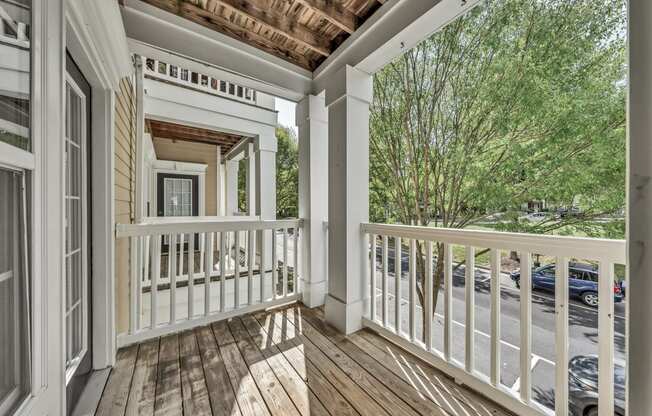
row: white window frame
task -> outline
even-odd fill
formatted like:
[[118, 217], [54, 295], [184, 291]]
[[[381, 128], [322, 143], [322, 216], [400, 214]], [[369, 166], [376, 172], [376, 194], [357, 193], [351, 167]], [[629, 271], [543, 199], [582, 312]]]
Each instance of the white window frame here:
[[[86, 97], [84, 93], [67, 71], [66, 73], [66, 82], [79, 97], [81, 101], [82, 116], [81, 125], [81, 133], [79, 147], [81, 160], [80, 173], [81, 171], [80, 194], [81, 232], [82, 232], [81, 245], [81, 266], [82, 280], [81, 295], [80, 299], [82, 311], [82, 347], [77, 357], [74, 357], [70, 364], [66, 369], [66, 385], [68, 384], [81, 362], [81, 358], [89, 351], [88, 341], [89, 337], [88, 328], [88, 285], [89, 281], [88, 266], [88, 219], [87, 206], [88, 200], [87, 189], [88, 185], [87, 146], [87, 128]], [[64, 247], [64, 282], [67, 282], [66, 277], [65, 258], [71, 253], [67, 253]], [[64, 134], [64, 143], [73, 141]], [[65, 183], [63, 189], [64, 198], [67, 197], [67, 191]], [[63, 222], [66, 221], [64, 208]], [[64, 305], [64, 314], [68, 315], [66, 309]], [[64, 300], [67, 295], [64, 290]], [[66, 165], [64, 160], [64, 170]]]

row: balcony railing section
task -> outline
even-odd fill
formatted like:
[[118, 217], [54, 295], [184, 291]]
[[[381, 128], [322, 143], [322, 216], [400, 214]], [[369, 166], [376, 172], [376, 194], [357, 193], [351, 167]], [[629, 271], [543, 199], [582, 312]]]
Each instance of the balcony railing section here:
[[[598, 329], [597, 342], [599, 369], [598, 382], [600, 415], [614, 415], [614, 317], [615, 265], [626, 265], [626, 241], [465, 230], [364, 223], [362, 227], [364, 237], [369, 239], [367, 296], [365, 325], [371, 328], [454, 377], [458, 381], [496, 400], [502, 405], [521, 415], [553, 414], [551, 410], [532, 399], [532, 255], [544, 256], [555, 263], [554, 296], [555, 331], [555, 349], [554, 414], [563, 416], [569, 414], [569, 261], [577, 259], [593, 263], [598, 269]], [[516, 389], [509, 389], [501, 383], [501, 255], [503, 251], [517, 252], [520, 259], [520, 363]], [[487, 375], [478, 371], [475, 360], [476, 317], [475, 260], [479, 248], [489, 253], [490, 350], [490, 367]], [[454, 257], [453, 246], [464, 255], [464, 340], [453, 339], [453, 271]], [[441, 351], [434, 346], [433, 335], [433, 286], [437, 275], [436, 264], [443, 275], [438, 297], [443, 297], [443, 339]], [[464, 363], [452, 358], [454, 345], [464, 345]], [[419, 300], [417, 285], [421, 285], [423, 302]], [[418, 271], [419, 255], [425, 276]], [[443, 255], [443, 262], [437, 262], [437, 255]], [[401, 253], [407, 253], [407, 266]], [[394, 260], [390, 267], [391, 253]], [[426, 313], [421, 314], [422, 306]]]
[[143, 56], [141, 60], [145, 63], [144, 68], [144, 74], [154, 78], [184, 86], [207, 93], [225, 97], [252, 104], [256, 104], [256, 91], [250, 88], [219, 79], [168, 63], [149, 58]]
[[125, 345], [210, 322], [298, 300], [301, 293], [299, 271], [299, 242], [301, 221], [297, 219], [266, 221], [246, 219], [205, 219], [161, 222], [155, 219], [138, 224], [117, 224], [116, 239], [129, 239], [131, 252], [129, 311], [129, 331], [118, 336], [118, 346]]
[[28, 49], [30, 47], [29, 34], [30, 26], [28, 22], [22, 22], [15, 19], [0, 5], [0, 43], [3, 43]]

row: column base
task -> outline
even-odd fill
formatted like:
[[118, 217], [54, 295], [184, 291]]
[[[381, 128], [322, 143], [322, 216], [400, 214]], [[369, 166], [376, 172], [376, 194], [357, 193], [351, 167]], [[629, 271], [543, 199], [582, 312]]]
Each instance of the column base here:
[[331, 296], [332, 295], [326, 295], [325, 310], [326, 321], [337, 328], [338, 330], [347, 335], [362, 329], [362, 320], [364, 309], [364, 301], [360, 300], [347, 304], [338, 299]]
[[309, 308], [313, 308], [318, 307], [324, 305], [327, 291], [327, 281], [315, 282], [310, 282], [302, 281], [302, 303]]

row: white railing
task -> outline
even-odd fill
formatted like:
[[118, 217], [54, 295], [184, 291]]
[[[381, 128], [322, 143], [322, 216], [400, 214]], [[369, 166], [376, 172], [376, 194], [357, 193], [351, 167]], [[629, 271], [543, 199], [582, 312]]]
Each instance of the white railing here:
[[298, 272], [298, 250], [301, 221], [297, 219], [271, 221], [249, 220], [218, 220], [200, 219], [192, 222], [186, 218], [176, 222], [153, 219], [139, 224], [117, 224], [115, 237], [130, 239], [131, 254], [129, 312], [129, 331], [118, 336], [118, 345], [122, 346], [218, 320], [293, 301], [300, 299], [301, 290]]
[[[614, 415], [614, 266], [626, 264], [626, 246], [624, 240], [612, 240], [449, 229], [379, 224], [362, 224], [363, 234], [369, 238], [371, 272], [367, 276], [368, 297], [365, 325], [373, 329], [439, 368], [461, 382], [493, 399], [518, 415], [553, 414], [551, 410], [534, 401], [532, 397], [532, 261], [532, 255], [542, 255], [555, 263], [554, 300], [555, 326], [555, 346], [554, 415], [564, 416], [569, 414], [569, 289], [568, 268], [571, 258], [598, 264], [598, 338], [597, 343], [599, 366], [598, 384], [599, 396], [599, 416]], [[501, 251], [517, 251], [520, 258], [520, 366], [516, 389], [509, 389], [501, 383]], [[478, 372], [475, 361], [475, 296], [476, 252], [478, 248], [487, 249], [489, 254], [490, 340], [488, 375]], [[464, 362], [453, 359], [453, 246], [459, 247], [458, 254], [464, 253]], [[443, 268], [443, 294], [443, 339], [441, 351], [433, 347], [433, 277], [437, 275], [434, 264]], [[425, 310], [422, 336], [417, 335], [417, 311], [422, 309], [417, 295], [417, 285], [423, 288], [423, 306]], [[394, 241], [391, 246], [394, 250], [394, 277], [389, 276], [388, 257], [390, 239]], [[421, 252], [426, 278], [417, 277], [417, 252]], [[402, 275], [407, 275], [408, 293], [407, 299], [401, 295]], [[402, 267], [401, 252], [408, 249], [409, 258], [407, 269]], [[433, 255], [433, 248], [444, 257], [440, 264]], [[391, 303], [390, 288], [393, 279], [395, 305]], [[377, 251], [382, 255], [378, 263]], [[393, 317], [389, 314], [394, 305]]]
[[256, 104], [256, 91], [250, 88], [219, 79], [171, 64], [142, 56], [143, 68], [145, 74], [151, 77], [181, 85], [200, 91], [207, 93], [226, 97], [247, 103]]

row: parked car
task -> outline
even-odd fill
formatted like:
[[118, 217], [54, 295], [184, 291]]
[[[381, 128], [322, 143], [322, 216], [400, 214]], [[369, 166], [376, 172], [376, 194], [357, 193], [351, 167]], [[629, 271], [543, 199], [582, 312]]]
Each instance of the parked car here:
[[[571, 413], [575, 416], [598, 416], [598, 357], [594, 355], [581, 355], [572, 358], [569, 362], [569, 400]], [[617, 361], [614, 366], [614, 414], [618, 416], [625, 416], [625, 366], [623, 362]]]
[[539, 222], [545, 220], [547, 216], [545, 213], [541, 212], [536, 212], [525, 215], [523, 218], [531, 222]]
[[[598, 271], [590, 264], [577, 263], [571, 262], [569, 265], [569, 293], [570, 297], [580, 299], [584, 304], [594, 307], [598, 307]], [[534, 269], [532, 273], [532, 288], [540, 290], [554, 293], [555, 289], [555, 264], [553, 263]], [[614, 302], [622, 302], [623, 296], [620, 285], [614, 282]], [[520, 271], [510, 273], [511, 280], [515, 282], [516, 286], [520, 288]]]

